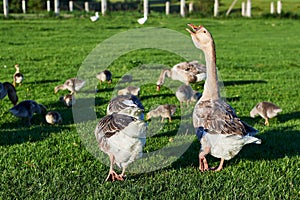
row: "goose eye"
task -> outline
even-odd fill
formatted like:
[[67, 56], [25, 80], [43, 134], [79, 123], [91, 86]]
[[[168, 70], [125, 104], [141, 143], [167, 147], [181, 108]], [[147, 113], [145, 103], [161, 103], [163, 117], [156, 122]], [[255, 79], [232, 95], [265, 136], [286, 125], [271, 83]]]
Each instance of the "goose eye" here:
[[204, 33], [206, 33], [205, 29], [203, 32]]

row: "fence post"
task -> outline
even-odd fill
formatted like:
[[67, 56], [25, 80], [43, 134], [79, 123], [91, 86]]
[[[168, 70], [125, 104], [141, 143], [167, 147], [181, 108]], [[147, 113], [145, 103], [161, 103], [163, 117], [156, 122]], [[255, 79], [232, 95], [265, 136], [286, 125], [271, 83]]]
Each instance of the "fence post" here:
[[3, 0], [3, 7], [4, 17], [8, 17], [9, 13], [8, 0]]
[[59, 0], [54, 0], [54, 13], [57, 15], [59, 15], [60, 11], [59, 6]]
[[280, 0], [278, 1], [277, 2], [277, 14], [281, 14], [282, 8], [282, 4]]
[[246, 16], [249, 17], [251, 17], [251, 0], [247, 0], [246, 12]]
[[51, 11], [51, 7], [50, 0], [47, 0], [47, 12], [50, 12]]
[[170, 11], [170, 2], [168, 1], [166, 1], [166, 11], [165, 9], [166, 15], [169, 15]]
[[214, 17], [217, 17], [218, 14], [219, 4], [218, 0], [215, 0], [214, 5]]
[[89, 2], [86, 1], [84, 4], [85, 6], [85, 11], [88, 12], [89, 12]]
[[69, 11], [72, 12], [73, 12], [73, 1], [69, 1]]
[[241, 7], [241, 15], [244, 16], [246, 15], [246, 7], [245, 2], [242, 2]]
[[180, 13], [181, 17], [185, 17], [185, 0], [180, 0]]
[[107, 8], [107, 0], [101, 0], [101, 8], [102, 16], [104, 16], [106, 12]]
[[189, 5], [189, 13], [192, 13], [193, 11], [193, 2], [190, 2]]
[[274, 14], [275, 11], [274, 2], [271, 2], [270, 5], [270, 14]]
[[26, 1], [24, 0], [22, 0], [22, 10], [25, 15], [26, 12]]

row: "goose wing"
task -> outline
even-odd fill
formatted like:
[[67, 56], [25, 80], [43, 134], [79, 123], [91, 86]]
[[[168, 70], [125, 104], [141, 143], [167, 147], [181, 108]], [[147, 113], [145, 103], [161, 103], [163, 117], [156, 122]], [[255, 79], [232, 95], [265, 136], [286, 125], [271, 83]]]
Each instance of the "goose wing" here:
[[3, 85], [5, 89], [7, 92], [9, 98], [11, 102], [15, 105], [16, 105], [18, 101], [18, 97], [14, 86], [11, 83], [5, 82], [4, 81]]
[[240, 120], [237, 116], [233, 108], [223, 100], [211, 100], [207, 101], [200, 101], [195, 107], [193, 115], [193, 124], [197, 131], [197, 136], [199, 140], [205, 132], [212, 134], [224, 134], [239, 135], [243, 136], [248, 134], [253, 135], [258, 131], [256, 130]]

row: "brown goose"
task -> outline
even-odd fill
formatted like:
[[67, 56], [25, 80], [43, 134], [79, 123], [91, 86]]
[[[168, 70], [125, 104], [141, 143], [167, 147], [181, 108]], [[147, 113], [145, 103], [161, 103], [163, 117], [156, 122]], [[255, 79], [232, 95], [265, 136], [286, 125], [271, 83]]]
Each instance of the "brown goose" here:
[[19, 84], [20, 86], [24, 78], [23, 74], [20, 73], [19, 66], [17, 63], [15, 66], [16, 71], [13, 76], [13, 84], [15, 87], [17, 82]]
[[[112, 114], [104, 117], [99, 121], [95, 129], [95, 136], [101, 150], [109, 156], [110, 162], [110, 167], [108, 175], [106, 181], [110, 180], [114, 181], [119, 180], [123, 181], [125, 177], [125, 171], [128, 165], [136, 160], [142, 156], [142, 149], [145, 144], [146, 140], [146, 133], [147, 127], [146, 123], [141, 120], [137, 119], [133, 117], [121, 114]], [[122, 169], [121, 175], [116, 173], [113, 168], [114, 164], [115, 164]]]
[[54, 89], [55, 94], [56, 93], [60, 90], [68, 90], [73, 94], [77, 92], [85, 85], [85, 81], [83, 80], [81, 80], [77, 78], [71, 78], [67, 80], [66, 80], [64, 84], [56, 86]]
[[46, 122], [53, 125], [54, 124], [62, 123], [62, 118], [59, 112], [55, 111], [49, 111], [45, 116]]
[[131, 94], [137, 96], [139, 96], [140, 92], [140, 87], [132, 86], [127, 86], [127, 87], [118, 91], [118, 95], [126, 95]]
[[112, 81], [112, 74], [109, 70], [105, 70], [101, 72], [99, 72], [96, 76], [96, 77], [99, 81], [101, 85], [102, 83], [103, 82], [107, 81], [109, 85]]
[[157, 82], [157, 91], [159, 91], [161, 87], [164, 83], [165, 77], [168, 77], [174, 80], [177, 80], [182, 82], [186, 84], [187, 85], [190, 83], [199, 82], [205, 79], [206, 77], [206, 68], [203, 64], [199, 64], [198, 61], [193, 61], [189, 62], [185, 62], [179, 63], [174, 66], [170, 69], [166, 69], [162, 70], [162, 71]]
[[43, 114], [47, 113], [46, 112], [46, 107], [43, 105], [36, 102], [32, 100], [25, 100], [16, 105], [12, 108], [9, 111], [15, 116], [21, 118], [27, 118], [28, 122], [28, 125], [31, 125], [31, 118], [32, 118], [34, 113]]
[[257, 114], [259, 115], [263, 118], [265, 119], [265, 125], [269, 126], [269, 119], [274, 117], [277, 116], [278, 113], [282, 111], [282, 109], [273, 103], [269, 102], [260, 102], [251, 110], [250, 115], [253, 119]]
[[160, 105], [156, 108], [148, 112], [146, 116], [146, 120], [148, 120], [152, 118], [153, 117], [161, 117], [161, 122], [163, 122], [165, 118], [168, 118], [169, 122], [171, 122], [171, 116], [173, 116], [176, 111], [176, 105], [164, 104], [165, 105]]
[[62, 96], [59, 98], [61, 102], [62, 102], [68, 107], [69, 107], [73, 106], [76, 102], [75, 95], [73, 94], [68, 94], [63, 96]]
[[137, 118], [143, 120], [144, 118], [144, 108], [141, 102], [136, 96], [132, 95], [128, 94], [130, 95], [120, 95], [110, 100], [110, 101], [107, 107], [107, 115], [113, 114], [114, 113], [123, 114]]
[[6, 82], [2, 83], [0, 81], [0, 99], [3, 99], [7, 94], [8, 96], [8, 97], [13, 104], [14, 105], [16, 105], [18, 101], [18, 97], [14, 86], [10, 83]]
[[190, 85], [186, 85], [184, 84], [179, 87], [176, 92], [175, 95], [180, 103], [180, 107], [183, 108], [183, 103], [187, 103], [186, 104], [188, 107], [191, 102], [195, 102], [199, 100], [201, 96], [201, 93], [194, 90], [192, 88]]
[[[193, 114], [193, 124], [196, 130], [196, 134], [201, 144], [201, 149], [199, 155], [199, 168], [201, 172], [209, 170], [220, 171], [223, 167], [224, 160], [228, 160], [237, 155], [244, 145], [251, 143], [261, 144], [261, 140], [252, 136], [258, 132], [258, 131], [248, 125], [240, 120], [232, 107], [220, 98], [216, 65], [216, 59], [215, 44], [212, 36], [204, 26], [197, 26], [190, 24], [191, 30], [187, 29], [191, 36], [195, 47], [202, 50], [205, 55], [207, 71], [207, 75], [202, 96], [195, 106]], [[213, 156], [221, 159], [219, 166], [215, 168], [209, 168], [206, 158], [207, 153]]]

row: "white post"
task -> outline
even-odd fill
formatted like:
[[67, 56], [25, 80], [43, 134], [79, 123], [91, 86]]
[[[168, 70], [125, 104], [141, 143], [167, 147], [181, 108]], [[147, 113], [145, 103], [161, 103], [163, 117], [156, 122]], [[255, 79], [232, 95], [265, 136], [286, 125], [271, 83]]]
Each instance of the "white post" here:
[[104, 16], [106, 12], [107, 8], [107, 0], [101, 0], [101, 8], [102, 16]]
[[251, 0], [247, 0], [246, 12], [246, 16], [249, 17], [251, 17]]
[[148, 15], [148, 0], [144, 0], [143, 3], [144, 13], [144, 17], [147, 17]]
[[25, 15], [26, 12], [26, 1], [24, 0], [22, 0], [22, 10]]
[[47, 12], [50, 12], [51, 11], [51, 7], [50, 0], [47, 0]]
[[54, 13], [57, 15], [59, 15], [60, 11], [59, 6], [59, 0], [54, 0]]
[[170, 2], [168, 1], [166, 1], [166, 11], [165, 9], [166, 15], [169, 15], [170, 11]]
[[282, 8], [282, 4], [280, 0], [278, 1], [277, 2], [277, 14], [281, 14]]
[[189, 13], [192, 13], [193, 11], [193, 2], [190, 2], [189, 5]]
[[89, 2], [86, 2], [84, 3], [85, 7], [85, 11], [88, 12], [89, 12]]
[[275, 10], [274, 2], [271, 2], [270, 5], [270, 14], [274, 14]]
[[185, 15], [185, 0], [180, 0], [180, 13], [181, 17], [184, 17]]
[[4, 16], [7, 17], [8, 17], [9, 12], [8, 1], [9, 0], [3, 0], [3, 6]]
[[246, 7], [245, 2], [242, 2], [241, 7], [241, 15], [244, 16], [246, 15]]
[[214, 16], [215, 18], [218, 14], [219, 7], [219, 3], [218, 0], [215, 0], [214, 5]]
[[69, 1], [69, 11], [72, 12], [73, 12], [73, 1]]

